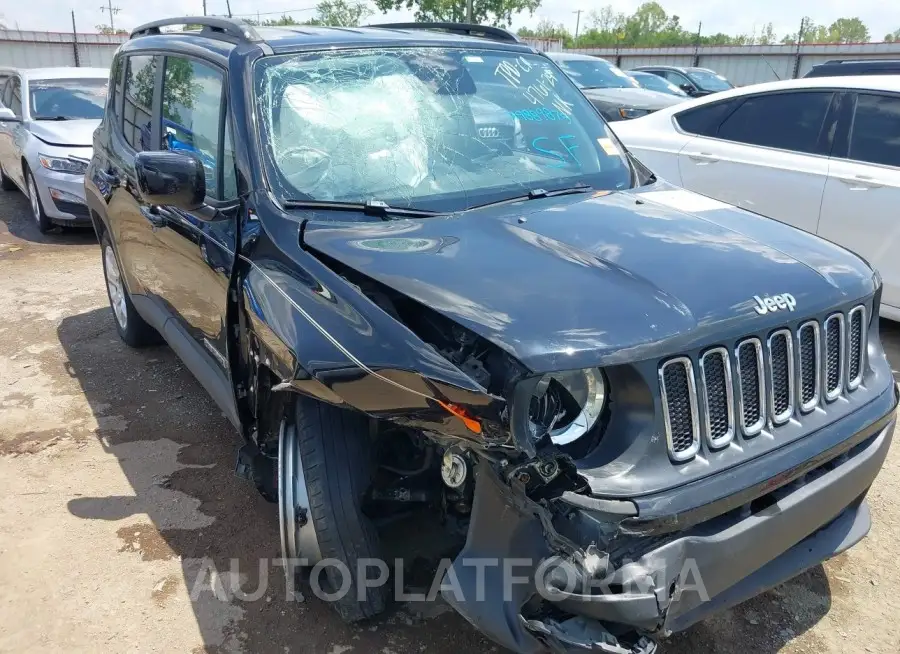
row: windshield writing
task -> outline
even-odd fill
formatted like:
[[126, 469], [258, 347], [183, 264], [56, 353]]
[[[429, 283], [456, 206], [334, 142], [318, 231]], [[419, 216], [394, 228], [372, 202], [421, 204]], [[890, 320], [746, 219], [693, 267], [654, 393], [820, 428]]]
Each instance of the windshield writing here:
[[462, 210], [540, 188], [549, 191], [582, 183], [605, 190], [629, 187], [632, 172], [614, 136], [582, 95], [547, 59], [536, 55], [501, 51], [442, 48], [395, 48], [269, 57], [256, 64], [259, 121], [268, 156], [269, 182], [282, 199], [352, 202], [383, 201], [393, 206], [445, 211]]

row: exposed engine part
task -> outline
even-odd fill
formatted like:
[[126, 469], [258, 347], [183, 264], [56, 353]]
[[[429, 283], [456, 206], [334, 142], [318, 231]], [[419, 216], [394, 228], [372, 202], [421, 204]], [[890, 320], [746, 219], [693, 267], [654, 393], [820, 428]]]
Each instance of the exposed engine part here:
[[465, 482], [468, 475], [468, 465], [466, 460], [459, 454], [451, 450], [447, 450], [443, 455], [441, 469], [441, 474], [443, 481], [447, 487], [454, 489], [460, 488]]
[[570, 458], [560, 454], [549, 454], [528, 461], [517, 466], [507, 468], [503, 473], [507, 480], [521, 486], [527, 495], [533, 499], [539, 499], [559, 496], [566, 491], [581, 493], [587, 491], [588, 485], [583, 478], [579, 476]]
[[372, 500], [406, 503], [426, 503], [431, 501], [434, 496], [424, 489], [412, 489], [404, 487], [395, 487], [387, 489], [373, 489], [371, 495]]

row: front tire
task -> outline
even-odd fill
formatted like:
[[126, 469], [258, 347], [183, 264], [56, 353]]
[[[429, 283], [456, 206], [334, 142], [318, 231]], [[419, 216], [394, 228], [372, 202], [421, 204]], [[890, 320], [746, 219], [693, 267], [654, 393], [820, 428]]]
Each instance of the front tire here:
[[371, 482], [372, 473], [369, 425], [365, 416], [298, 395], [282, 422], [279, 438], [278, 495], [283, 557], [288, 560], [306, 559], [309, 565], [328, 559], [336, 559], [344, 565], [343, 572], [332, 565], [323, 566], [318, 582], [325, 592], [332, 593], [342, 587], [343, 573], [349, 573], [350, 582], [348, 592], [331, 603], [345, 622], [354, 622], [373, 617], [384, 610], [388, 599], [387, 581], [378, 586], [361, 588], [361, 572], [374, 580], [375, 566], [359, 568], [361, 560], [379, 558], [380, 546], [377, 530], [361, 510], [361, 501]]
[[39, 231], [43, 234], [48, 232], [53, 226], [52, 222], [45, 212], [40, 197], [36, 182], [31, 171], [26, 168], [26, 183], [28, 191], [28, 197], [33, 217], [38, 226]]
[[104, 274], [111, 308], [112, 308], [114, 321], [117, 331], [124, 342], [131, 347], [140, 347], [159, 343], [161, 339], [159, 335], [137, 312], [132, 302], [120, 270], [117, 258], [108, 234], [104, 232], [101, 242], [101, 248]]

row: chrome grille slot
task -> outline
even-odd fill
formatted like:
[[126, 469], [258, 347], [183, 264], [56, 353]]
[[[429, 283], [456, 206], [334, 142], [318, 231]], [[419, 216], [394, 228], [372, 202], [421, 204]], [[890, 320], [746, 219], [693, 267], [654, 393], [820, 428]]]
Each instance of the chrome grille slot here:
[[824, 372], [825, 384], [824, 394], [827, 401], [832, 401], [838, 398], [842, 391], [844, 370], [845, 348], [844, 318], [842, 314], [835, 314], [828, 317], [824, 324], [825, 357], [824, 362], [825, 368]]
[[861, 383], [865, 368], [865, 359], [867, 346], [866, 311], [864, 306], [859, 306], [851, 310], [848, 317], [849, 327], [848, 390], [855, 390]]
[[706, 435], [707, 441], [712, 448], [721, 447], [729, 443], [734, 435], [733, 392], [733, 384], [730, 361], [727, 350], [720, 347], [708, 351], [700, 358], [701, 385], [703, 390]]
[[768, 340], [768, 350], [770, 375], [768, 384], [771, 410], [773, 423], [777, 425], [787, 422], [793, 414], [794, 382], [794, 365], [793, 340], [791, 332], [785, 328], [773, 333]]
[[800, 409], [804, 412], [810, 412], [818, 403], [821, 372], [820, 361], [821, 357], [820, 332], [818, 323], [814, 321], [809, 321], [800, 326], [797, 335], [800, 371]]
[[736, 350], [737, 369], [739, 382], [740, 415], [742, 430], [746, 436], [752, 436], [759, 433], [763, 429], [766, 420], [765, 409], [765, 389], [763, 367], [762, 347], [759, 339], [751, 338], [740, 343]]
[[692, 362], [686, 356], [666, 361], [659, 369], [661, 396], [669, 453], [673, 460], [682, 461], [692, 458], [700, 449], [697, 397]]

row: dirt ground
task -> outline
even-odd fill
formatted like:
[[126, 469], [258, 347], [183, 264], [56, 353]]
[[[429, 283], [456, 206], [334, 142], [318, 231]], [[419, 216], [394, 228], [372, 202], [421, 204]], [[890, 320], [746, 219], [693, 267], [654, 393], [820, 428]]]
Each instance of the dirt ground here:
[[[435, 652], [441, 654], [500, 652], [444, 604], [398, 604], [383, 618], [361, 626], [345, 626], [321, 600], [286, 603], [283, 572], [275, 563], [279, 553], [277, 515], [252, 487], [232, 474], [239, 437], [168, 347], [128, 350], [117, 337], [103, 284], [98, 244], [90, 231], [39, 235], [20, 193], [0, 197], [0, 495], [0, 652], [92, 651], [129, 652], [313, 652], [326, 654]], [[896, 445], [869, 496], [875, 524], [868, 538], [851, 551], [763, 595], [667, 641], [661, 649], [668, 654], [773, 652], [838, 654], [900, 651], [900, 580], [896, 574], [900, 540], [900, 448]], [[882, 323], [893, 364], [900, 370], [900, 327]], [[262, 597], [241, 599], [223, 590], [238, 580], [249, 594], [268, 578]]]

